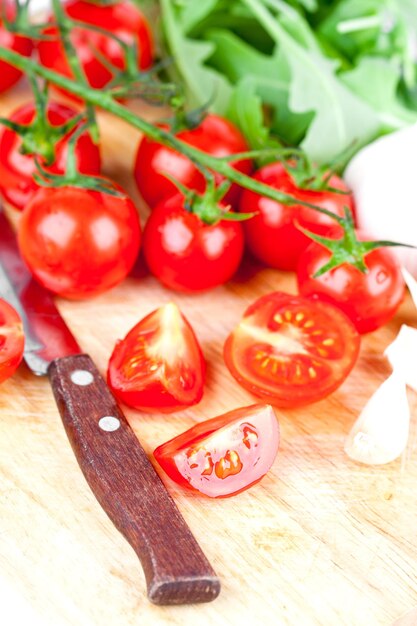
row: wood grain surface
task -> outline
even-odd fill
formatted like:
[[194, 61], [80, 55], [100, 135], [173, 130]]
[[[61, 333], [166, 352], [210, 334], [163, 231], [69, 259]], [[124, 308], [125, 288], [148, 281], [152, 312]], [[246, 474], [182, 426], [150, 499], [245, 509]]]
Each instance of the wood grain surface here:
[[[182, 490], [165, 476], [161, 476], [221, 580], [222, 592], [212, 604], [158, 608], [147, 601], [143, 575], [134, 551], [113, 526], [89, 490], [69, 444], [47, 380], [35, 379], [23, 365], [15, 376], [0, 387], [0, 586], [10, 603], [25, 607], [30, 615], [27, 624], [47, 626], [192, 626], [259, 624], [273, 626], [390, 626], [394, 620], [417, 604], [417, 432], [416, 427], [417, 395], [408, 393], [413, 416], [408, 448], [401, 459], [381, 468], [356, 465], [342, 452], [345, 437], [366, 400], [390, 371], [382, 352], [403, 323], [417, 326], [417, 313], [408, 298], [391, 324], [363, 339], [359, 361], [345, 384], [327, 400], [298, 410], [278, 410], [283, 443], [269, 475], [250, 490], [230, 499], [210, 500]], [[132, 276], [116, 289], [88, 302], [58, 301], [58, 306], [82, 346], [104, 373], [114, 343], [144, 315], [171, 299], [178, 304], [195, 329], [209, 364], [205, 397], [197, 407], [172, 415], [150, 415], [126, 409], [127, 418], [149, 454], [156, 446], [202, 420], [255, 401], [230, 376], [221, 358], [223, 341], [240, 318], [245, 307], [256, 298], [276, 288], [295, 292], [295, 276], [263, 268], [246, 261], [236, 278], [227, 285], [200, 296], [179, 295], [165, 290], [138, 265]], [[132, 162], [139, 136], [131, 128], [103, 114], [100, 118], [104, 143], [105, 169], [131, 192], [146, 217], [131, 179]], [[0, 100], [0, 116], [27, 98], [22, 90]], [[8, 626], [18, 625], [17, 614], [3, 621]], [[141, 108], [150, 117], [159, 113]]]

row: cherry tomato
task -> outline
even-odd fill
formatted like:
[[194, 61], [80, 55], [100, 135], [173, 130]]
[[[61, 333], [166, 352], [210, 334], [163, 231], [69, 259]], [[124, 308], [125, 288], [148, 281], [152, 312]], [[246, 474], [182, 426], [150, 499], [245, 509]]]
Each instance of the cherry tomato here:
[[[366, 274], [350, 264], [345, 263], [314, 279], [314, 274], [329, 261], [331, 254], [326, 248], [316, 242], [311, 242], [300, 258], [297, 275], [299, 291], [302, 295], [312, 297], [321, 301], [329, 302], [340, 308], [351, 320], [356, 327], [359, 333], [366, 333], [374, 330], [385, 324], [393, 317], [404, 297], [405, 291], [405, 285], [400, 266], [391, 250], [387, 248], [378, 248], [365, 255], [364, 260], [367, 270]], [[328, 232], [327, 236], [337, 238], [338, 230]], [[366, 239], [363, 233], [358, 233], [358, 240]]]
[[351, 321], [337, 308], [332, 305], [280, 292], [274, 292], [260, 298], [247, 309], [242, 320], [227, 339], [224, 348], [225, 362], [231, 373], [242, 386], [257, 396], [281, 407], [294, 407], [321, 400], [340, 386], [356, 363], [360, 345], [360, 337]]
[[273, 464], [279, 445], [279, 427], [273, 408], [268, 405], [254, 405], [241, 408], [200, 423], [155, 449], [154, 454], [157, 461], [172, 480], [183, 486], [211, 497], [225, 497], [234, 495], [252, 486], [264, 476]]
[[[204, 176], [187, 157], [144, 136], [139, 145], [134, 168], [134, 173], [140, 194], [152, 209], [161, 201], [178, 193], [178, 188], [162, 173], [168, 173], [186, 187], [199, 192], [204, 192], [206, 184]], [[247, 143], [238, 129], [230, 122], [223, 118], [213, 114], [208, 114], [199, 125], [191, 130], [185, 130], [176, 134], [177, 138], [194, 147], [213, 156], [221, 157], [249, 150]], [[237, 185], [232, 185], [223, 199], [224, 203], [236, 205], [241, 191]], [[251, 170], [251, 163], [248, 159], [230, 163], [236, 169], [248, 175]], [[222, 176], [216, 173], [215, 178], [217, 184], [224, 180]]]
[[[22, 146], [22, 138], [14, 131], [7, 128], [0, 128], [0, 193], [7, 202], [18, 210], [23, 210], [39, 188], [33, 177], [37, 170], [35, 164], [35, 154], [24, 154], [20, 151]], [[78, 170], [82, 173], [94, 175], [100, 173], [100, 154], [99, 149], [93, 142], [89, 134], [85, 131], [77, 141], [75, 151], [77, 160]], [[54, 101], [49, 101], [47, 108], [47, 118], [51, 126], [56, 127], [61, 126], [77, 115], [77, 111], [70, 107]], [[68, 141], [74, 131], [59, 139], [54, 145], [55, 162], [45, 169], [53, 173], [64, 173], [66, 165], [68, 146]], [[13, 122], [23, 125], [29, 125], [35, 117], [35, 108], [32, 102], [17, 109], [10, 117]], [[44, 134], [36, 137], [35, 142], [48, 141], [47, 129]], [[55, 141], [52, 136], [49, 141]]]
[[[17, 35], [8, 31], [0, 18], [0, 47], [6, 48], [27, 57], [31, 56], [33, 48], [33, 43], [29, 38]], [[22, 76], [22, 72], [4, 61], [0, 61], [0, 93], [4, 92], [16, 83]], [[4, 10], [8, 19], [13, 22], [15, 15], [14, 3], [9, 0], [0, 0], [0, 16]]]
[[[138, 50], [137, 67], [143, 70], [149, 68], [152, 63], [152, 38], [149, 26], [141, 11], [132, 3], [126, 0], [118, 2], [102, 4], [80, 0], [73, 0], [65, 4], [65, 10], [68, 16], [78, 21], [98, 27], [113, 34], [130, 46], [136, 43]], [[104, 57], [108, 63], [120, 69], [125, 67], [124, 53], [122, 48], [114, 39], [101, 33], [81, 28], [73, 28], [71, 38], [72, 42], [77, 52], [89, 84], [94, 88], [101, 89], [113, 79], [112, 73], [99, 58]], [[68, 64], [63, 46], [58, 37], [58, 29], [52, 25], [45, 30], [46, 35], [56, 35], [56, 39], [40, 41], [38, 47], [40, 60], [43, 65], [71, 78], [72, 74]]]
[[[249, 190], [244, 190], [240, 198], [239, 210], [243, 212], [258, 212], [256, 216], [244, 224], [247, 246], [255, 257], [269, 266], [279, 269], [295, 271], [301, 254], [311, 240], [297, 228], [297, 224], [316, 234], [325, 234], [335, 223], [331, 218], [317, 211], [301, 205], [287, 206], [257, 194]], [[351, 194], [339, 193], [328, 191], [317, 191], [298, 188], [282, 163], [277, 162], [261, 167], [252, 178], [303, 201], [322, 207], [340, 216], [344, 215], [344, 205], [353, 210], [353, 199]], [[330, 186], [345, 192], [347, 188], [340, 178], [333, 175], [328, 182]]]
[[106, 193], [73, 187], [41, 188], [35, 195], [23, 213], [19, 224], [18, 241], [22, 256], [37, 280], [49, 290], [61, 296], [72, 299], [81, 299], [99, 294], [113, 287], [125, 278], [134, 264], [140, 245], [140, 226], [136, 209], [132, 201], [126, 196], [113, 196]]
[[144, 229], [143, 247], [145, 259], [151, 272], [168, 288], [179, 291], [191, 292], [207, 290], [224, 283], [230, 279], [236, 271], [243, 255], [244, 243], [243, 229], [240, 222], [221, 220], [211, 225], [207, 224], [197, 215], [186, 210], [184, 206], [184, 197], [179, 194], [173, 197], [160, 203], [151, 214]]
[[108, 383], [118, 399], [133, 408], [151, 412], [172, 412], [198, 403], [202, 398], [205, 375], [205, 361], [197, 339], [191, 326], [174, 303], [168, 303], [148, 315], [132, 328], [125, 338], [117, 343], [110, 359], [108, 371]]
[[0, 383], [12, 376], [22, 360], [24, 348], [24, 339], [23, 326], [20, 317], [13, 307], [6, 301], [0, 299]]

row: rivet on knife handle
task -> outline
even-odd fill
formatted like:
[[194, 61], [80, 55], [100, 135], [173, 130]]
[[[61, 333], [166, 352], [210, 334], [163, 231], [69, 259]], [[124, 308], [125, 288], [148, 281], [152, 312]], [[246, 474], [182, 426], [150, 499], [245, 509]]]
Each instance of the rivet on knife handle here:
[[95, 496], [110, 518], [138, 554], [145, 574], [149, 599], [156, 604], [180, 604], [211, 601], [217, 596], [220, 590], [220, 582], [173, 501], [163, 485], [147, 456], [89, 355], [77, 355], [60, 358], [51, 363], [48, 374], [67, 434], [79, 464]]

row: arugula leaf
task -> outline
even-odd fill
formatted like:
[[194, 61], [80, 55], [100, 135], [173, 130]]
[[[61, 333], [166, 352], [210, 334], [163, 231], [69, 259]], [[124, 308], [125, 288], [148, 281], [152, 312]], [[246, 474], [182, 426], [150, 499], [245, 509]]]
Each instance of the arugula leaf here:
[[[192, 108], [202, 107], [210, 102], [210, 109], [221, 114], [226, 110], [231, 94], [231, 87], [223, 75], [204, 64], [207, 59], [213, 53], [214, 45], [208, 42], [188, 38], [184, 28], [181, 24], [181, 9], [175, 9], [171, 0], [160, 0], [162, 24], [163, 32], [171, 54], [175, 58], [176, 69], [182, 80], [188, 104]], [[205, 9], [210, 5], [206, 4]]]

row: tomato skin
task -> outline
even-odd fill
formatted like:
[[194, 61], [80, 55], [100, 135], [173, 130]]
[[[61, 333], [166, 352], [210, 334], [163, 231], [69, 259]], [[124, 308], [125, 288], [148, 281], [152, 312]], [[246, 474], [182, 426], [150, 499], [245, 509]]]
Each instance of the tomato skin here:
[[[239, 212], [258, 212], [253, 218], [244, 223], [245, 235], [248, 248], [255, 257], [267, 265], [282, 270], [295, 271], [300, 256], [311, 240], [297, 228], [296, 223], [314, 233], [323, 235], [336, 224], [331, 218], [313, 209], [299, 205], [287, 206], [248, 190], [243, 190], [239, 205]], [[320, 206], [340, 216], [344, 215], [344, 206], [354, 209], [352, 195], [327, 191], [317, 191], [298, 188], [282, 163], [275, 162], [259, 169], [254, 175], [254, 179], [303, 201]], [[343, 191], [348, 191], [344, 181], [334, 174], [329, 180], [329, 185]]]
[[24, 348], [24, 340], [23, 325], [19, 315], [11, 305], [4, 300], [0, 299], [0, 383], [11, 377], [18, 367], [22, 360]]
[[134, 409], [150, 412], [173, 412], [198, 403], [202, 398], [206, 367], [204, 357], [194, 332], [188, 321], [175, 304], [170, 303], [150, 313], [131, 329], [124, 339], [116, 344], [109, 362], [108, 373], [108, 384], [118, 399]]
[[207, 225], [198, 216], [184, 209], [184, 197], [178, 194], [173, 197], [160, 203], [151, 214], [145, 226], [143, 241], [144, 256], [150, 270], [165, 286], [176, 291], [195, 292], [211, 289], [228, 281], [236, 271], [241, 261], [244, 248], [244, 237], [241, 223], [223, 220], [213, 225]]
[[[134, 174], [139, 191], [147, 204], [153, 209], [161, 201], [179, 193], [177, 187], [165, 176], [160, 172], [166, 172], [188, 188], [202, 193], [205, 189], [206, 185], [204, 176], [187, 157], [144, 136], [141, 140], [138, 149], [134, 169]], [[214, 114], [208, 114], [198, 126], [190, 130], [184, 130], [176, 134], [177, 138], [194, 147], [213, 156], [220, 157], [247, 151], [249, 148], [242, 134], [231, 122]], [[230, 204], [236, 207], [241, 191], [240, 186], [232, 185], [223, 199], [224, 204]], [[231, 163], [234, 168], [246, 174], [251, 172], [251, 162], [247, 160], [242, 160]], [[215, 172], [215, 180], [217, 185], [225, 179]]]
[[[3, 127], [0, 130], [0, 194], [12, 207], [18, 210], [23, 210], [33, 197], [39, 187], [32, 176], [37, 172], [34, 155], [21, 153], [22, 140], [18, 134], [10, 129]], [[95, 175], [100, 173], [100, 150], [94, 143], [89, 134], [85, 131], [77, 141], [75, 151], [78, 168], [81, 173]], [[55, 101], [49, 101], [47, 108], [47, 117], [50, 124], [54, 126], [61, 126], [77, 115], [77, 111], [73, 108]], [[65, 170], [68, 150], [68, 141], [74, 131], [61, 138], [57, 143], [55, 150], [55, 162], [45, 169], [53, 173], [63, 174]], [[19, 124], [28, 125], [32, 122], [35, 116], [34, 102], [30, 102], [14, 111], [9, 119]]]
[[[0, 19], [0, 46], [8, 49], [27, 57], [31, 56], [33, 49], [33, 43], [29, 38], [11, 33], [7, 30]], [[22, 76], [22, 72], [4, 61], [0, 61], [0, 93], [4, 92], [14, 85]], [[15, 14], [14, 4], [8, 0], [0, 0], [0, 13], [5, 10], [8, 19], [13, 21]]]
[[224, 357], [226, 365], [233, 376], [243, 387], [258, 397], [280, 407], [293, 408], [321, 400], [339, 387], [353, 368], [359, 353], [360, 337], [352, 323], [341, 310], [330, 304], [280, 292], [274, 292], [257, 299], [245, 312], [243, 318], [226, 340], [224, 347]]
[[[65, 10], [68, 16], [78, 21], [97, 26], [112, 33], [128, 44], [138, 43], [138, 69], [145, 70], [151, 66], [153, 59], [153, 44], [150, 28], [144, 16], [134, 4], [125, 0], [111, 4], [101, 4], [80, 0], [73, 0], [65, 4]], [[94, 54], [94, 47], [113, 65], [121, 69], [125, 67], [123, 51], [119, 44], [103, 34], [80, 28], [73, 28], [71, 39], [80, 59], [89, 84], [94, 88], [101, 89], [111, 81], [113, 75], [98, 59]], [[38, 47], [40, 61], [46, 67], [54, 70], [67, 77], [72, 76], [56, 27], [50, 26], [44, 32], [49, 35], [56, 35], [56, 39], [40, 41]]]
[[272, 466], [278, 450], [280, 437], [278, 422], [272, 407], [265, 405], [253, 405], [241, 408], [200, 423], [155, 449], [154, 454], [155, 458], [170, 478], [182, 486], [210, 497], [220, 498], [235, 495], [247, 489], [260, 480]]
[[[352, 265], [344, 264], [316, 278], [312, 277], [330, 259], [331, 253], [317, 242], [312, 242], [300, 258], [297, 274], [298, 287], [301, 294], [322, 301], [329, 302], [338, 307], [349, 317], [356, 327], [359, 333], [368, 333], [384, 325], [393, 317], [404, 298], [405, 292], [405, 284], [399, 263], [389, 248], [379, 248], [371, 252], [364, 257], [364, 261], [368, 269], [368, 273], [363, 273]], [[368, 238], [360, 231], [357, 235], [359, 240]], [[337, 238], [337, 231], [331, 231], [327, 236]]]
[[22, 214], [18, 231], [18, 242], [22, 256], [37, 280], [50, 291], [70, 299], [82, 299], [97, 295], [115, 286], [125, 278], [134, 264], [140, 245], [140, 226], [136, 208], [128, 196], [117, 197], [101, 192], [72, 187], [40, 188]]

